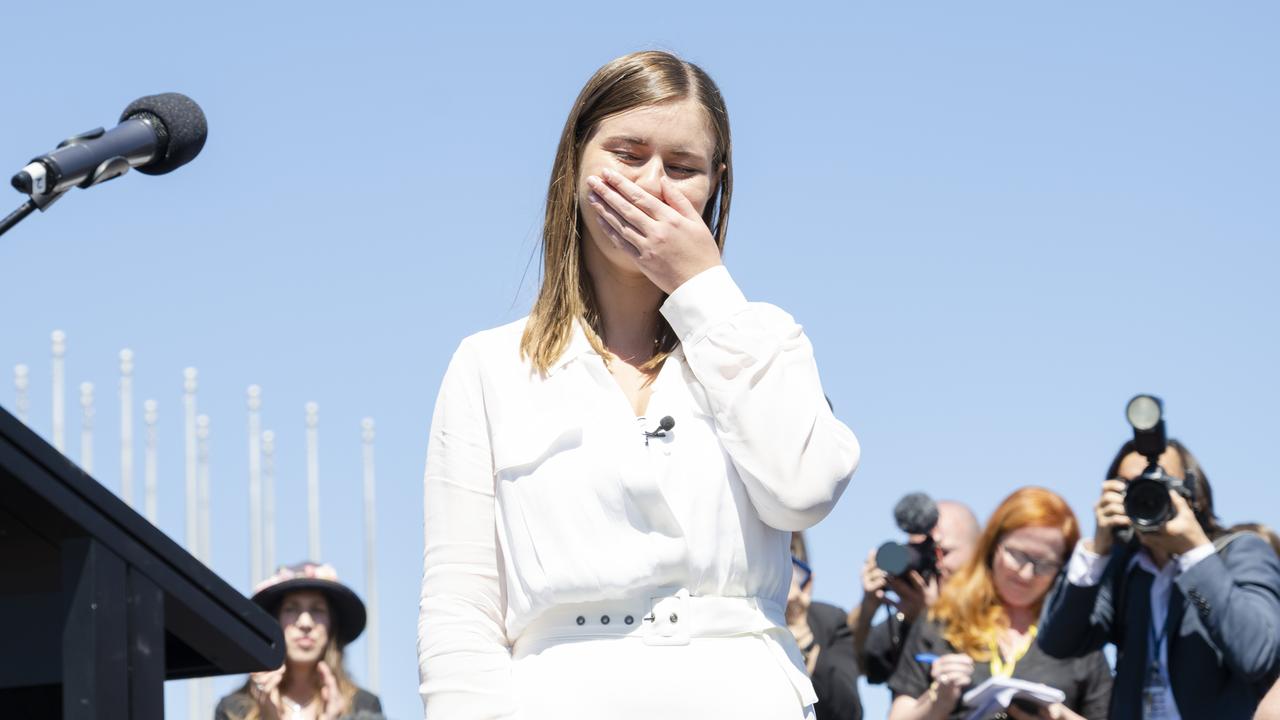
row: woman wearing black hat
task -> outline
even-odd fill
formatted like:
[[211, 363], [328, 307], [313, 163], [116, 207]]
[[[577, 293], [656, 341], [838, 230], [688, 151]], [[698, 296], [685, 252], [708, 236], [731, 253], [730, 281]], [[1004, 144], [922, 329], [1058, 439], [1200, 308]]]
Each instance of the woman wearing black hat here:
[[272, 577], [259, 584], [252, 599], [280, 621], [286, 646], [286, 660], [280, 668], [251, 675], [241, 689], [221, 699], [215, 711], [215, 720], [332, 720], [382, 717], [380, 701], [375, 695], [356, 686], [343, 665], [343, 649], [361, 633], [367, 620], [364, 605], [352, 590], [339, 582], [332, 566], [303, 563], [282, 568]]

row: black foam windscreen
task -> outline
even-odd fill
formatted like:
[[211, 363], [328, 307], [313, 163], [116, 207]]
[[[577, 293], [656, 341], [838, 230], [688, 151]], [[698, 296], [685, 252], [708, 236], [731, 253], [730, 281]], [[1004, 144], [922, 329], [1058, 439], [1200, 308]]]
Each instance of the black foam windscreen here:
[[160, 122], [167, 137], [167, 143], [157, 157], [147, 164], [136, 168], [140, 172], [151, 175], [165, 174], [185, 164], [196, 157], [204, 146], [207, 136], [207, 121], [202, 109], [191, 99], [179, 93], [163, 93], [140, 98], [129, 104], [121, 115], [120, 122], [142, 115], [150, 115]]
[[919, 492], [915, 492], [906, 495], [899, 500], [894, 509], [895, 521], [900, 529], [909, 534], [927, 534], [938, 522], [938, 509], [936, 504], [929, 495]]

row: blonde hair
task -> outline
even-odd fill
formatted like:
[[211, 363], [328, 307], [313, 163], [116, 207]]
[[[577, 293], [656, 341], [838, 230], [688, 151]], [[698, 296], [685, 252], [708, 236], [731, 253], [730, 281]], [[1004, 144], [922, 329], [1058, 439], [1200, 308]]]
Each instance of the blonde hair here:
[[[705, 111], [714, 136], [713, 169], [723, 167], [719, 181], [702, 214], [719, 248], [723, 250], [732, 190], [731, 141], [727, 109], [717, 86], [701, 68], [662, 51], [643, 51], [617, 58], [597, 70], [580, 92], [565, 123], [554, 160], [548, 192], [543, 229], [542, 284], [521, 339], [520, 352], [542, 374], [564, 353], [572, 336], [574, 323], [579, 323], [592, 347], [608, 359], [601, 335], [600, 317], [582, 254], [583, 227], [576, 188], [583, 146], [602, 120], [627, 110], [693, 98]], [[658, 367], [679, 343], [668, 323], [660, 317], [655, 336], [655, 354], [641, 369], [648, 370]]]
[[[1079, 527], [1075, 515], [1062, 497], [1047, 489], [1038, 487], [1026, 487], [1016, 491], [1006, 498], [993, 513], [980, 537], [970, 560], [948, 580], [930, 613], [930, 618], [944, 624], [943, 636], [958, 651], [981, 661], [990, 660], [990, 641], [999, 630], [1008, 627], [1008, 619], [993, 584], [992, 567], [997, 546], [1008, 533], [1026, 527], [1046, 527], [1059, 529], [1064, 537], [1064, 553], [1059, 559], [1062, 563], [1079, 538]], [[1044, 597], [1040, 597], [1034, 610], [1037, 615]]]

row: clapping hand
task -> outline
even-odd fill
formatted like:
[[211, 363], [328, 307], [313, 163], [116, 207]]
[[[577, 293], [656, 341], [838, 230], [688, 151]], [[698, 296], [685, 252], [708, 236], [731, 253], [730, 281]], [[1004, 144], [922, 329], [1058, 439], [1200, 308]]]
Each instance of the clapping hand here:
[[320, 720], [338, 720], [347, 710], [347, 704], [341, 693], [334, 674], [325, 661], [320, 661], [317, 666], [323, 680], [323, 684], [321, 688], [321, 703]]
[[280, 715], [281, 700], [280, 691], [280, 686], [286, 667], [282, 664], [278, 669], [250, 674], [250, 696], [258, 705], [259, 713], [264, 720], [276, 720]]

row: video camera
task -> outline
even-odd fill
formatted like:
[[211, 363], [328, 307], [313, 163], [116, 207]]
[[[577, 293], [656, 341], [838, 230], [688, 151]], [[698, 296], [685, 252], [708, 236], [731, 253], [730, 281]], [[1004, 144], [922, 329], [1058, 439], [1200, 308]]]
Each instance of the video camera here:
[[926, 580], [938, 574], [937, 562], [939, 553], [931, 533], [938, 521], [938, 509], [936, 503], [925, 493], [915, 492], [902, 497], [894, 508], [895, 522], [901, 530], [909, 535], [924, 536], [921, 540], [906, 544], [889, 541], [879, 546], [875, 557], [877, 566], [892, 576], [901, 577], [912, 571], [918, 572]]
[[1163, 416], [1163, 407], [1160, 399], [1150, 395], [1136, 395], [1127, 405], [1126, 416], [1133, 429], [1135, 451], [1147, 458], [1148, 465], [1140, 476], [1128, 482], [1124, 499], [1125, 512], [1138, 532], [1156, 532], [1175, 515], [1169, 494], [1170, 490], [1177, 492], [1194, 505], [1195, 489], [1195, 473], [1189, 469], [1185, 470], [1186, 478], [1180, 479], [1168, 474], [1157, 462], [1168, 446]]

